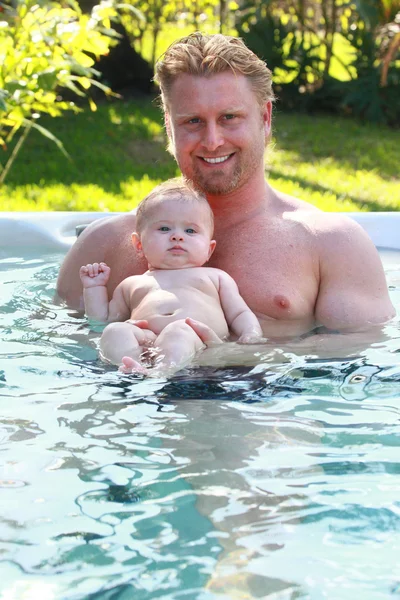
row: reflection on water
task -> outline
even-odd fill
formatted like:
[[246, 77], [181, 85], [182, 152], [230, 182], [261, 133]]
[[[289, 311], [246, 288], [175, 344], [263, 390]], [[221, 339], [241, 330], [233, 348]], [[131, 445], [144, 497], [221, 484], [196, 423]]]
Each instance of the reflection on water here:
[[[51, 302], [60, 257], [32, 257], [28, 260], [5, 258], [0, 263], [1, 299], [0, 392], [1, 505], [0, 520], [0, 598], [21, 600], [25, 598], [126, 600], [130, 599], [289, 598], [386, 598], [400, 594], [397, 559], [400, 542], [400, 463], [398, 458], [399, 430], [400, 335], [398, 320], [387, 326], [380, 341], [350, 340], [338, 353], [339, 336], [332, 345], [313, 339], [291, 344], [253, 349], [242, 361], [236, 347], [224, 349], [224, 357], [213, 356], [208, 365], [184, 370], [170, 380], [131, 378], [103, 365], [97, 360], [96, 341], [99, 335], [89, 331], [84, 320]], [[400, 307], [400, 255], [397, 264], [392, 255], [386, 269], [394, 303]]]

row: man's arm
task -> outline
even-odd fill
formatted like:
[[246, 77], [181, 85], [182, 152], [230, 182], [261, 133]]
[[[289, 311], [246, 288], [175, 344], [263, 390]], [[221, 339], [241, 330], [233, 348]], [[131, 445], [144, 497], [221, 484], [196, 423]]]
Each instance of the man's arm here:
[[333, 214], [328, 216], [317, 235], [317, 244], [319, 255], [320, 283], [318, 296], [315, 308], [315, 316], [318, 323], [332, 330], [343, 331], [360, 331], [387, 322], [395, 315], [395, 310], [390, 300], [385, 276], [378, 252], [369, 237], [359, 225], [347, 217]]
[[108, 298], [111, 298], [114, 290], [119, 283], [128, 276], [143, 273], [146, 269], [146, 263], [138, 257], [132, 245], [131, 235], [135, 228], [135, 217], [131, 212], [124, 215], [96, 220], [85, 229], [68, 252], [60, 268], [57, 284], [57, 292], [58, 298], [65, 302], [72, 308], [83, 310], [83, 292], [79, 274], [81, 265], [97, 262], [106, 262], [111, 268], [111, 275], [107, 284]]

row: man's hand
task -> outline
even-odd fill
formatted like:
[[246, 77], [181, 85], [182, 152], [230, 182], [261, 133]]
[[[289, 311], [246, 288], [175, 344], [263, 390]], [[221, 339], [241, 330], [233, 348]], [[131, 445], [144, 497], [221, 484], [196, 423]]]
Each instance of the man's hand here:
[[100, 286], [105, 286], [109, 279], [111, 269], [104, 262], [98, 263], [88, 264], [81, 267], [79, 273], [82, 284], [84, 289]]
[[129, 323], [136, 329], [135, 336], [140, 346], [147, 347], [149, 348], [153, 346], [155, 341], [157, 337], [155, 333], [149, 329], [149, 325], [147, 320], [137, 320], [129, 319]]
[[211, 347], [223, 343], [223, 342], [213, 330], [205, 324], [190, 318], [186, 318], [185, 322], [191, 327], [201, 340], [207, 347]]

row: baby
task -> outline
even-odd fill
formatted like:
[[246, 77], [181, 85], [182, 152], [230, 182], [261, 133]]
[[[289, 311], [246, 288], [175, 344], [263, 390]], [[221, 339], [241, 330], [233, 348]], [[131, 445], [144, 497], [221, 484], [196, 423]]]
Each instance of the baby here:
[[106, 286], [111, 269], [104, 263], [81, 266], [80, 275], [84, 290], [85, 313], [89, 319], [112, 323], [105, 328], [100, 341], [101, 356], [125, 372], [146, 372], [140, 361], [152, 346], [157, 373], [173, 372], [187, 365], [204, 344], [195, 332], [184, 320], [189, 317], [207, 324], [220, 339], [227, 339], [230, 332], [236, 335], [240, 344], [264, 342], [258, 319], [243, 300], [233, 279], [223, 270], [202, 266], [208, 261], [217, 243], [213, 238], [213, 213], [205, 197], [187, 186], [182, 180], [175, 179], [158, 186], [141, 202], [137, 210], [136, 231], [132, 235], [133, 247], [148, 261], [148, 270], [144, 274], [128, 277], [117, 286], [109, 303]]

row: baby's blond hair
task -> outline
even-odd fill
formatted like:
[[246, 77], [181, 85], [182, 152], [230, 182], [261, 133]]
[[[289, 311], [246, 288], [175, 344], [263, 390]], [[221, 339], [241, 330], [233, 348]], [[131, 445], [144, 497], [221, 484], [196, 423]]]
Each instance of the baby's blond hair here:
[[214, 227], [214, 219], [212, 210], [205, 196], [190, 186], [182, 177], [171, 179], [166, 181], [156, 187], [142, 200], [138, 206], [136, 214], [136, 232], [140, 235], [146, 223], [149, 213], [155, 208], [164, 200], [176, 200], [183, 203], [188, 202], [197, 203], [206, 209], [209, 218], [210, 230], [210, 236], [212, 235]]

